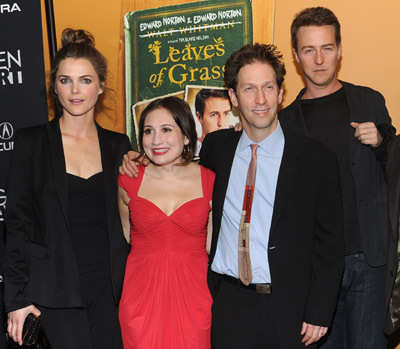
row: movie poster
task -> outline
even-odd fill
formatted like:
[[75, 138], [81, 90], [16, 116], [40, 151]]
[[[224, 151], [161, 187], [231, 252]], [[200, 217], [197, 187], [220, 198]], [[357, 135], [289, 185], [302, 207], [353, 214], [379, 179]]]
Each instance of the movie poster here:
[[[250, 0], [230, 1], [210, 0], [127, 13], [124, 18], [125, 24], [126, 64], [126, 95], [127, 133], [131, 139], [133, 147], [137, 142], [137, 126], [141, 111], [150, 101], [162, 96], [175, 95], [188, 101], [196, 117], [196, 111], [190, 101], [194, 102], [195, 98], [187, 98], [186, 93], [192, 90], [186, 86], [194, 86], [198, 93], [203, 85], [205, 89], [217, 90], [223, 88], [223, 75], [225, 62], [230, 55], [244, 45], [252, 42], [252, 29], [251, 6]], [[202, 136], [201, 125], [202, 117], [195, 118], [200, 142]], [[228, 118], [231, 124], [236, 122], [231, 110]], [[218, 124], [227, 125], [226, 121]], [[210, 97], [222, 99], [226, 97]]]

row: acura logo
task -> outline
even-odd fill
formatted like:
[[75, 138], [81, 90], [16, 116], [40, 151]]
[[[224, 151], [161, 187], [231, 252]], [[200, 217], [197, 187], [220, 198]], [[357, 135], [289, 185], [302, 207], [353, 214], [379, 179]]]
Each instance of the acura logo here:
[[4, 208], [5, 210], [6, 204], [6, 198], [7, 198], [5, 194], [5, 190], [4, 189], [0, 189], [0, 208]]
[[1, 189], [0, 190], [0, 222], [4, 221], [4, 214], [6, 207], [6, 200], [7, 198], [5, 194], [5, 190]]
[[0, 139], [5, 140], [12, 138], [13, 134], [13, 129], [12, 125], [8, 122], [4, 122], [0, 124]]

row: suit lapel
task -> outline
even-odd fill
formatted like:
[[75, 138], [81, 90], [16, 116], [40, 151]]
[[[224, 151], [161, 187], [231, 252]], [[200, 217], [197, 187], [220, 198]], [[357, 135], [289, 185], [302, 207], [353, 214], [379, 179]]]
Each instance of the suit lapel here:
[[66, 171], [65, 160], [63, 149], [63, 145], [62, 140], [61, 133], [59, 125], [59, 120], [60, 119], [56, 118], [47, 124], [47, 134], [49, 142], [49, 148], [54, 181], [56, 190], [59, 198], [60, 204], [68, 230], [70, 230], [69, 224], [68, 205], [68, 179]]
[[213, 193], [213, 222], [215, 223], [213, 226], [213, 232], [210, 256], [210, 262], [211, 264], [215, 255], [220, 228], [225, 198], [231, 170], [238, 142], [241, 136], [242, 132], [233, 132], [233, 130], [231, 135], [220, 140], [220, 144], [217, 145], [219, 149], [215, 149], [216, 152], [221, 152], [222, 156], [218, 157], [217, 161], [209, 165], [213, 165], [211, 169], [216, 172], [216, 178]]
[[302, 156], [301, 151], [294, 141], [292, 133], [283, 129], [285, 137], [285, 145], [281, 164], [279, 172], [274, 204], [274, 208], [271, 225], [270, 234], [270, 239], [276, 229], [276, 228], [290, 192], [292, 191], [292, 187], [299, 172], [302, 167], [302, 162], [301, 160]]
[[241, 136], [242, 132], [235, 132], [227, 140], [226, 146], [223, 153], [224, 155], [217, 167], [218, 181], [217, 195], [215, 197], [219, 207], [218, 211], [222, 213], [222, 209], [225, 199], [226, 192], [230, 176], [231, 169], [233, 164], [234, 156], [236, 151], [237, 145]]
[[360, 115], [359, 108], [355, 108], [353, 107], [359, 105], [359, 101], [353, 101], [353, 94], [348, 92], [349, 86], [345, 82], [338, 80], [342, 85], [345, 92], [345, 96], [347, 101], [348, 111], [349, 121], [348, 119], [349, 135], [349, 151], [350, 159], [353, 159], [354, 152], [356, 151], [359, 142], [358, 139], [354, 137], [355, 130], [351, 127], [350, 122], [362, 122], [364, 115]]
[[106, 215], [108, 228], [108, 232], [111, 232], [112, 230], [115, 205], [115, 201], [116, 195], [114, 195], [115, 187], [111, 184], [115, 182], [114, 177], [117, 175], [113, 172], [115, 167], [113, 165], [117, 159], [113, 159], [112, 154], [112, 145], [109, 139], [102, 128], [96, 123], [97, 128], [100, 147], [102, 165], [104, 182], [104, 190], [106, 211]]
[[284, 127], [286, 123], [292, 130], [296, 130], [296, 133], [302, 134], [303, 135], [308, 136], [308, 133], [304, 119], [303, 112], [301, 104], [301, 98], [302, 96], [305, 92], [305, 88], [300, 91], [300, 92], [296, 99], [293, 103], [293, 109], [290, 109], [290, 113], [287, 114], [286, 118], [284, 118], [281, 122], [281, 126]]

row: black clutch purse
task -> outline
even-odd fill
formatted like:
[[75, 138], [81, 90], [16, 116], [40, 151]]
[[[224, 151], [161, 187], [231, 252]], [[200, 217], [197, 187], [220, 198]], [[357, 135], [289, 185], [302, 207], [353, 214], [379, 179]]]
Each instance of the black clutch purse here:
[[40, 318], [32, 313], [30, 313], [26, 318], [23, 326], [23, 330], [22, 335], [23, 345], [31, 346], [37, 344], [39, 331], [41, 327], [41, 323]]

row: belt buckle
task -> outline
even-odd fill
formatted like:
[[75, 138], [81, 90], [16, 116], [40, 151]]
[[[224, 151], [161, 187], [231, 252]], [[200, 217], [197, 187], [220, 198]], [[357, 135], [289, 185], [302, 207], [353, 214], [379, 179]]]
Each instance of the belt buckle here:
[[263, 294], [270, 294], [271, 292], [271, 285], [269, 284], [255, 284], [256, 292], [256, 293]]

